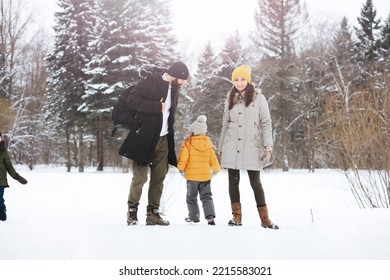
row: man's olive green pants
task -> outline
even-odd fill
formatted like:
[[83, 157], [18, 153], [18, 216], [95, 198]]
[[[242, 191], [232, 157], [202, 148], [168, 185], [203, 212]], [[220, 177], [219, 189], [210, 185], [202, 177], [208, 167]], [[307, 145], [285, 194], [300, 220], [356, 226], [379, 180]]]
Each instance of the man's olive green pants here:
[[147, 182], [149, 169], [150, 169], [150, 175], [148, 195], [148, 200], [147, 211], [151, 211], [153, 209], [158, 209], [160, 205], [160, 201], [162, 194], [164, 180], [168, 171], [168, 141], [167, 136], [161, 136], [153, 153], [150, 165], [146, 166], [133, 161], [132, 167], [133, 169], [133, 175], [128, 198], [128, 204], [129, 208], [138, 208], [144, 184]]

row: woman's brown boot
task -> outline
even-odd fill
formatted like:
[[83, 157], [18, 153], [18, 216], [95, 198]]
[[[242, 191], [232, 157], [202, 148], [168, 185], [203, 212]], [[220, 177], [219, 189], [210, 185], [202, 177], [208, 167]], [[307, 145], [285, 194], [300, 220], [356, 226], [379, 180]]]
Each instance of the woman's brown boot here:
[[240, 203], [232, 203], [231, 205], [233, 217], [228, 223], [228, 225], [233, 226], [242, 226], [241, 219], [242, 218], [241, 205]]
[[261, 206], [263, 207], [258, 207], [258, 210], [261, 221], [261, 226], [265, 228], [275, 229], [279, 229], [278, 225], [274, 224], [269, 218], [268, 215], [268, 211], [267, 206]]

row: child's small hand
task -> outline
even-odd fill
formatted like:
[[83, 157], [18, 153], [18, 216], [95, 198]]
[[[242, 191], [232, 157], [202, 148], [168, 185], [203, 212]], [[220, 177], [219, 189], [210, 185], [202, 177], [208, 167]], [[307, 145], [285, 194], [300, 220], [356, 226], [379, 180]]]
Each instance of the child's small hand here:
[[19, 174], [17, 172], [14, 178], [16, 180], [22, 184], [24, 185], [27, 184], [28, 181], [23, 177]]

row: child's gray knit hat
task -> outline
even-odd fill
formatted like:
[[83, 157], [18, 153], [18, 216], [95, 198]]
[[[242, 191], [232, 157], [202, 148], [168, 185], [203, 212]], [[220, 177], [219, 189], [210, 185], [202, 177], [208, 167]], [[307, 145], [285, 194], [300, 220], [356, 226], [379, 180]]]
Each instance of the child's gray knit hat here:
[[188, 130], [194, 134], [195, 135], [206, 135], [207, 131], [207, 125], [206, 120], [207, 122], [207, 118], [205, 115], [202, 115], [198, 116], [197, 120], [191, 124]]

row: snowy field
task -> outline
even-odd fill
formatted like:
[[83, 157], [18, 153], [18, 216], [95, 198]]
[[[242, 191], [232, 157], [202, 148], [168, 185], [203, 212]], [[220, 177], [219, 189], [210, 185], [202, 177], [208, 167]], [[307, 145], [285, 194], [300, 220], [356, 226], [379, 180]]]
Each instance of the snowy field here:
[[30, 182], [24, 187], [9, 177], [10, 188], [5, 190], [8, 220], [0, 224], [0, 268], [19, 260], [26, 261], [77, 260], [81, 261], [122, 260], [144, 261], [149, 264], [158, 259], [161, 263], [175, 261], [199, 261], [212, 260], [229, 264], [235, 261], [251, 263], [269, 261], [354, 261], [346, 263], [359, 269], [360, 264], [375, 261], [374, 265], [390, 264], [390, 209], [359, 209], [342, 173], [334, 170], [317, 170], [314, 174], [304, 170], [293, 170], [284, 173], [279, 170], [263, 171], [261, 176], [271, 219], [281, 227], [278, 231], [261, 228], [253, 195], [246, 173], [241, 172], [241, 199], [243, 210], [243, 227], [229, 227], [227, 223], [231, 215], [227, 184], [227, 172], [223, 170], [212, 179], [212, 188], [217, 217], [215, 226], [208, 226], [203, 218], [199, 224], [187, 224], [184, 220], [187, 214], [185, 199], [185, 181], [175, 169], [171, 169], [166, 180], [161, 209], [171, 225], [167, 227], [145, 226], [145, 216], [147, 201], [147, 185], [145, 185], [138, 216], [141, 225], [129, 227], [126, 223], [127, 199], [132, 173], [123, 173], [119, 170], [106, 170], [101, 173], [89, 168], [85, 173], [79, 173], [75, 170], [68, 174], [63, 167], [40, 167], [32, 171], [23, 166], [16, 166], [17, 171]]

